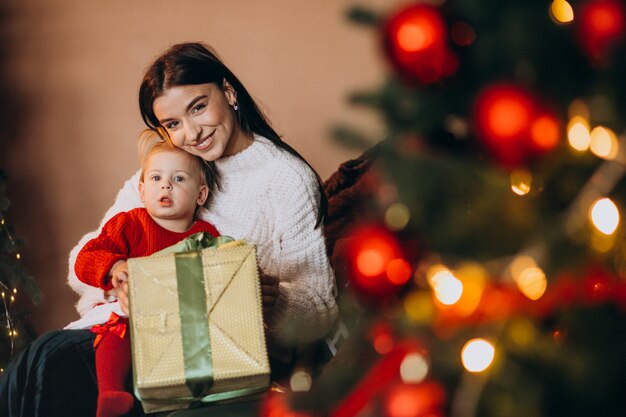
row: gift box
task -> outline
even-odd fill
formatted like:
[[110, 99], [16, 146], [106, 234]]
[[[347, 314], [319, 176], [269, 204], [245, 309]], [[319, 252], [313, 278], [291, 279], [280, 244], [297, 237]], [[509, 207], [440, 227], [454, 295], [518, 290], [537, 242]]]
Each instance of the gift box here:
[[175, 247], [151, 256], [128, 259], [130, 325], [135, 393], [146, 412], [150, 412], [186, 408], [201, 402], [209, 402], [249, 396], [266, 390], [269, 385], [269, 366], [263, 324], [260, 284], [254, 246], [243, 244], [227, 247], [187, 250], [203, 239], [190, 238], [182, 244], [183, 252], [177, 252]]

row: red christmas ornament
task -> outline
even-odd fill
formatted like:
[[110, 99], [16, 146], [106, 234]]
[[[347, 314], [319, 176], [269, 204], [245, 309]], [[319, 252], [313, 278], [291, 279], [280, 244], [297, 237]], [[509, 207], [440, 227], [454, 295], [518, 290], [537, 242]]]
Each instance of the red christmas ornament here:
[[387, 20], [384, 26], [383, 37], [383, 43], [385, 52], [400, 74], [411, 81], [426, 84], [434, 83], [445, 77], [452, 75], [458, 67], [458, 60], [448, 47], [448, 40], [449, 36], [445, 21], [439, 9], [426, 4], [416, 4], [404, 8]]
[[486, 147], [499, 162], [506, 166], [513, 167], [527, 163], [530, 159], [544, 154], [554, 149], [558, 144], [561, 134], [561, 128], [558, 119], [552, 114], [543, 110], [533, 97], [525, 90], [513, 84], [505, 83], [497, 83], [489, 86], [482, 91], [477, 98], [474, 109], [474, 120], [478, 136]]
[[377, 300], [396, 293], [411, 277], [411, 266], [403, 257], [400, 245], [393, 234], [384, 227], [376, 225], [366, 225], [357, 229], [350, 235], [349, 240], [342, 249], [344, 253], [342, 255], [347, 261], [349, 268], [349, 275], [354, 289], [366, 298]]
[[620, 41], [624, 40], [626, 32], [626, 8], [622, 0], [591, 0], [582, 4], [578, 13], [578, 33], [581, 45], [595, 64], [601, 65], [605, 64], [611, 48]]

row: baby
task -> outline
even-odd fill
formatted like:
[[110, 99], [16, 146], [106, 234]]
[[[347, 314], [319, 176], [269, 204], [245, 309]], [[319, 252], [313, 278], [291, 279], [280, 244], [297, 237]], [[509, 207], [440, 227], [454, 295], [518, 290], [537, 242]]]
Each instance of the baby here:
[[[194, 233], [207, 232], [215, 237], [219, 234], [215, 227], [204, 221], [195, 219], [197, 210], [206, 203], [209, 195], [210, 171], [203, 160], [165, 142], [153, 130], [145, 130], [139, 138], [139, 151], [142, 169], [139, 187], [139, 192], [145, 207], [117, 214], [104, 225], [99, 236], [88, 242], [78, 254], [75, 271], [80, 280], [90, 285], [109, 291], [119, 288], [128, 281], [127, 258], [147, 256], [176, 243]], [[129, 335], [126, 330], [128, 319], [113, 313], [105, 325], [93, 327], [92, 331], [99, 333], [94, 343], [98, 384], [97, 417], [113, 417], [125, 414], [131, 410], [134, 400], [132, 395], [125, 391], [125, 381], [130, 368], [131, 358]]]

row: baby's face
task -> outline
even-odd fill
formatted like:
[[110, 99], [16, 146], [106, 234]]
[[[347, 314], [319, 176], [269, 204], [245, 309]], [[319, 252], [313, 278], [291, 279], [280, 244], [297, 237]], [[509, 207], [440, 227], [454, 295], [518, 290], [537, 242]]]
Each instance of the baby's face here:
[[153, 217], [172, 220], [185, 219], [192, 220], [197, 206], [203, 204], [207, 197], [208, 187], [200, 182], [201, 175], [197, 165], [192, 156], [180, 151], [161, 151], [151, 154], [145, 163], [143, 182], [140, 186], [140, 193], [147, 210]]

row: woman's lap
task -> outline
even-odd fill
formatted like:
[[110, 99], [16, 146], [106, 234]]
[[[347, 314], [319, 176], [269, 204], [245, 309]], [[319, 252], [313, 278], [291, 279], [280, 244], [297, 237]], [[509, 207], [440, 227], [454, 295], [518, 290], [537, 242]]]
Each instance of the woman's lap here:
[[[11, 362], [0, 378], [0, 417], [91, 417], [95, 415], [97, 399], [97, 385], [93, 344], [95, 335], [87, 330], [59, 330], [45, 333], [34, 341]], [[140, 416], [144, 415], [137, 401], [135, 407], [127, 416]], [[271, 368], [276, 371], [276, 363]]]
[[95, 415], [97, 392], [93, 346], [94, 334], [86, 330], [60, 330], [46, 333], [34, 341], [12, 361], [0, 378], [0, 404], [6, 404], [0, 411], [1, 416], [16, 417], [59, 417], [63, 416], [90, 417]]

